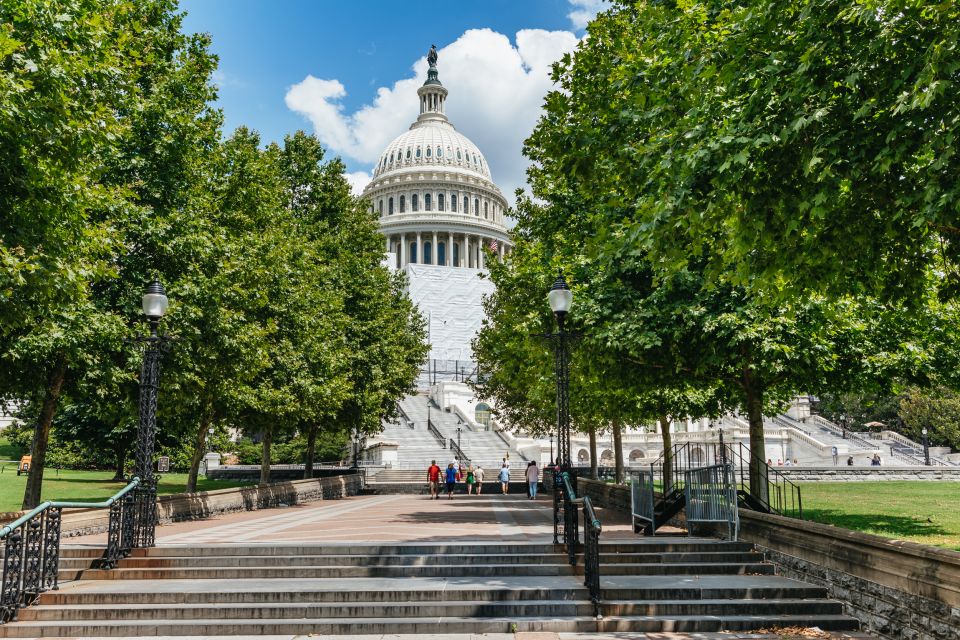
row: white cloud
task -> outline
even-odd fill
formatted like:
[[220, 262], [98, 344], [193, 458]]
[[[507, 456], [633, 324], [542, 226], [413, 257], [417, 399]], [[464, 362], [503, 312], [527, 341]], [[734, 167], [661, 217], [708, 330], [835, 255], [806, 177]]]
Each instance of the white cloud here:
[[[488, 29], [467, 30], [456, 40], [439, 51], [439, 78], [450, 93], [446, 105], [447, 114], [458, 130], [475, 142], [486, 156], [494, 178], [511, 203], [513, 190], [524, 185], [527, 162], [522, 155], [523, 140], [531, 133], [541, 112], [542, 99], [553, 86], [549, 76], [550, 65], [564, 54], [573, 51], [578, 41], [574, 33], [565, 31], [523, 30], [516, 34], [516, 46], [504, 35]], [[324, 80], [309, 76], [290, 88], [286, 96], [287, 106], [310, 120], [319, 139], [334, 152], [364, 164], [373, 165], [388, 143], [407, 129], [418, 113], [416, 90], [425, 80], [427, 67], [425, 57], [413, 63], [413, 76], [379, 89], [373, 102], [352, 113], [346, 113], [341, 102], [347, 91], [338, 80]], [[350, 182], [359, 184], [356, 172]]]
[[585, 29], [588, 23], [595, 17], [598, 12], [605, 10], [609, 7], [609, 0], [568, 0], [573, 9], [568, 15], [574, 29], [578, 31]]
[[370, 173], [362, 171], [346, 173], [345, 178], [350, 185], [354, 195], [361, 195], [363, 190], [372, 178]]

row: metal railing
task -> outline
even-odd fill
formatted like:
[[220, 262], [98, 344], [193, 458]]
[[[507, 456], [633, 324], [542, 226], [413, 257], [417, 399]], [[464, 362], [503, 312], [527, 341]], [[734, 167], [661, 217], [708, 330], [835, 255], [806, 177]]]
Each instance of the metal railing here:
[[471, 462], [470, 458], [466, 456], [466, 455], [454, 439], [450, 438], [448, 444], [448, 448], [454, 453], [456, 458], [462, 463], [470, 464]]
[[733, 477], [732, 466], [728, 463], [692, 469], [685, 472], [685, 487], [686, 501], [685, 505], [688, 535], [693, 536], [695, 523], [717, 523], [726, 524], [728, 528], [728, 539], [737, 540], [739, 527], [737, 490]]
[[[630, 470], [632, 524], [635, 534], [644, 529], [655, 531], [655, 516], [654, 475], [652, 470]], [[638, 527], [638, 521], [645, 523], [642, 527]]]
[[563, 520], [563, 539], [571, 566], [576, 566], [576, 556], [579, 546], [579, 506], [583, 508], [584, 541], [583, 545], [584, 559], [584, 584], [588, 589], [596, 614], [600, 615], [601, 592], [600, 587], [600, 565], [599, 542], [602, 526], [597, 516], [589, 496], [577, 497], [574, 484], [575, 480], [569, 472], [555, 471], [555, 508], [562, 504]]
[[427, 425], [428, 431], [433, 435], [441, 447], [446, 448], [446, 439], [445, 437], [434, 424], [432, 420], [428, 418]]
[[411, 429], [415, 428], [415, 423], [412, 421], [399, 403], [397, 403], [396, 406], [400, 419], [404, 422], [406, 427]]
[[0, 622], [16, 620], [20, 609], [31, 604], [45, 591], [58, 588], [58, 580], [62, 511], [69, 508], [109, 508], [108, 544], [99, 566], [108, 569], [113, 568], [120, 559], [127, 556], [135, 544], [134, 534], [137, 511], [132, 490], [140, 485], [140, 479], [135, 477], [129, 484], [106, 501], [96, 503], [63, 501], [47, 501], [0, 529], [0, 538], [4, 545], [2, 585], [0, 592]]
[[[800, 487], [791, 481], [783, 474], [752, 453], [743, 443], [725, 444], [721, 452], [721, 461], [732, 465], [735, 483], [744, 504], [752, 509], [799, 519], [803, 518]], [[751, 478], [750, 467], [751, 459], [759, 471], [757, 478]]]

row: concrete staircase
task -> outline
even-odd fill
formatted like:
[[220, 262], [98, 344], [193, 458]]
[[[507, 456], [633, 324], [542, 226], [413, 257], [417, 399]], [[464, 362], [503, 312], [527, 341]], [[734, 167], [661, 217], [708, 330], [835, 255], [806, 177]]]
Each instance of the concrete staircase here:
[[135, 636], [171, 635], [398, 634], [504, 633], [511, 631], [634, 632], [748, 630], [777, 626], [816, 626], [828, 630], [854, 630], [858, 622], [842, 614], [841, 603], [826, 599], [824, 589], [777, 576], [749, 544], [704, 539], [658, 538], [601, 542], [602, 600], [599, 619], [583, 585], [581, 567], [570, 567], [560, 546], [526, 542], [491, 542], [378, 544], [169, 546], [137, 551], [112, 571], [91, 568], [101, 551], [89, 548], [63, 548], [61, 580], [77, 580], [42, 595], [37, 605], [21, 610], [18, 621], [0, 626], [0, 637]]

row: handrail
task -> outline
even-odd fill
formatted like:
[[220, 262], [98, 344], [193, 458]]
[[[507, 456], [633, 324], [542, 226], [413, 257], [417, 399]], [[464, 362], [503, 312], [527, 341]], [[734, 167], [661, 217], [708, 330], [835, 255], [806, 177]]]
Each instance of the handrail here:
[[4, 543], [2, 586], [0, 590], [0, 623], [17, 619], [20, 608], [30, 605], [45, 591], [58, 588], [58, 580], [62, 511], [66, 508], [109, 508], [108, 544], [100, 565], [109, 570], [122, 558], [128, 555], [135, 542], [135, 520], [141, 512], [131, 492], [142, 484], [136, 476], [122, 489], [103, 502], [57, 501], [46, 501], [0, 529], [0, 538]]
[[444, 436], [434, 424], [432, 420], [428, 418], [427, 424], [428, 430], [435, 438], [441, 446], [441, 447], [446, 448], [446, 439]]
[[[738, 486], [744, 495], [744, 503], [750, 508], [789, 517], [803, 519], [801, 490], [799, 486], [787, 478], [785, 474], [772, 467], [742, 443], [726, 444], [725, 460], [733, 465], [735, 477], [739, 474]], [[750, 471], [751, 460], [756, 462], [760, 472], [757, 482], [762, 486], [754, 487]]]
[[78, 501], [47, 501], [42, 503], [33, 509], [12, 522], [0, 528], [0, 539], [4, 538], [18, 528], [40, 513], [51, 508], [109, 508], [120, 498], [128, 493], [141, 483], [139, 477], [134, 477], [127, 486], [105, 501], [93, 503]]
[[408, 428], [414, 428], [414, 422], [410, 419], [408, 415], [402, 407], [399, 402], [396, 405], [399, 415], [403, 419], [405, 423]]
[[589, 496], [577, 497], [570, 474], [565, 471], [559, 474], [563, 485], [558, 490], [555, 486], [555, 509], [558, 505], [556, 496], [562, 493], [563, 497], [564, 525], [564, 539], [568, 554], [569, 564], [576, 566], [576, 552], [579, 545], [578, 534], [578, 507], [582, 505], [584, 513], [584, 584], [588, 589], [595, 608], [595, 614], [599, 617], [601, 610], [599, 537], [602, 532], [602, 525], [596, 514]]
[[449, 438], [449, 449], [454, 452], [456, 458], [462, 462], [466, 462], [467, 464], [471, 464], [471, 460], [465, 454], [459, 446], [454, 440], [455, 439]]

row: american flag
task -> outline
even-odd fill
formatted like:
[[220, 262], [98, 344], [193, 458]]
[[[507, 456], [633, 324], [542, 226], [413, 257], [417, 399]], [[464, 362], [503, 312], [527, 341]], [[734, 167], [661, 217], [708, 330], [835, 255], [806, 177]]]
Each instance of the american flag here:
[[494, 239], [490, 241], [489, 246], [490, 249], [495, 252], [498, 251], [499, 245], [498, 240]]

